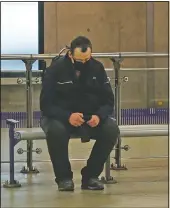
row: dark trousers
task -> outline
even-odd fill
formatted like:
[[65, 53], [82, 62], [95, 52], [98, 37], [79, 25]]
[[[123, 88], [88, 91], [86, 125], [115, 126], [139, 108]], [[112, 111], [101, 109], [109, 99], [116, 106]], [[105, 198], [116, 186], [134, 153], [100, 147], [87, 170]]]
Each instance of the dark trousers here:
[[[73, 174], [71, 170], [71, 166], [69, 161], [68, 150], [68, 146], [70, 135], [78, 133], [81, 138], [79, 129], [68, 124], [64, 124], [60, 121], [44, 117], [41, 120], [41, 127], [45, 133], [47, 142], [48, 149], [52, 163], [56, 179], [56, 183], [57, 182], [64, 179], [73, 179]], [[81, 170], [82, 178], [85, 181], [91, 178], [98, 177], [101, 173], [103, 171], [104, 165], [114, 146], [116, 144], [119, 133], [119, 129], [114, 119], [108, 118], [105, 122], [101, 123], [96, 127], [90, 129], [89, 133], [92, 138], [96, 140], [92, 150], [86, 166]]]

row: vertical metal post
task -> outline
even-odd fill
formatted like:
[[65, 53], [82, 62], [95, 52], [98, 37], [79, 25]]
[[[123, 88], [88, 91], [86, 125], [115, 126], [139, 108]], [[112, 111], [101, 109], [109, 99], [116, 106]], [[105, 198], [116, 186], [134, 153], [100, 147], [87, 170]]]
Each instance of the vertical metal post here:
[[[25, 61], [26, 71], [26, 101], [27, 117], [27, 128], [32, 128], [33, 126], [33, 118], [32, 101], [32, 63], [33, 65], [32, 61], [27, 61], [26, 63]], [[33, 145], [33, 141], [27, 141], [27, 167], [30, 171], [31, 170], [33, 169], [32, 164], [32, 153]]]
[[5, 184], [2, 186], [5, 188], [12, 188], [21, 187], [21, 184], [17, 181], [15, 180], [14, 175], [14, 148], [16, 144], [15, 135], [15, 130], [14, 130], [16, 122], [12, 123], [14, 122], [7, 120], [7, 125], [9, 125], [9, 148], [10, 164], [10, 179], [9, 181], [5, 181]]
[[106, 162], [105, 167], [105, 177], [102, 177], [101, 180], [103, 183], [108, 184], [114, 184], [118, 182], [110, 175], [110, 154]]
[[15, 145], [14, 140], [15, 142], [14, 135], [14, 128], [15, 124], [11, 124], [9, 127], [9, 140], [10, 138], [9, 142], [10, 158], [10, 182], [11, 184], [15, 184], [14, 173], [14, 147]]
[[[123, 60], [121, 57], [121, 53], [118, 58], [113, 58], [111, 59], [113, 63], [115, 74], [115, 116], [117, 123], [117, 125], [120, 125], [121, 123], [121, 100], [120, 96], [121, 90], [120, 92], [121, 88], [120, 73], [120, 65]], [[127, 170], [127, 168], [126, 167], [121, 165], [121, 138], [119, 135], [118, 140], [115, 150], [115, 161], [116, 165], [115, 167], [111, 167], [111, 169], [116, 170]]]
[[[115, 116], [117, 123], [117, 125], [120, 125], [121, 117], [120, 118], [121, 114], [120, 99], [120, 58], [118, 59], [112, 59], [114, 67], [115, 75]], [[120, 163], [121, 157], [121, 148], [120, 150], [121, 144], [121, 139], [119, 136], [118, 141], [116, 146], [115, 155], [115, 159], [117, 167], [121, 166], [121, 161]]]
[[[26, 103], [27, 121], [27, 128], [32, 128], [33, 126], [33, 111], [32, 106], [33, 108], [32, 97], [33, 97], [32, 92], [32, 66], [35, 61], [36, 60], [23, 60], [24, 64], [25, 62], [26, 72]], [[28, 140], [27, 143], [27, 168], [23, 167], [23, 170], [22, 168], [21, 173], [38, 173], [39, 171], [37, 169], [33, 168], [32, 163], [32, 159], [33, 141]]]
[[[121, 116], [120, 99], [120, 88], [119, 77], [120, 65], [121, 59], [119, 58], [117, 59], [113, 58], [111, 59], [112, 61], [114, 66], [115, 72], [115, 109], [117, 124], [119, 125], [121, 120]], [[107, 184], [110, 183], [117, 183], [117, 182], [110, 174], [110, 168], [111, 170], [110, 163], [110, 154], [106, 162], [105, 167], [105, 177], [106, 178], [102, 177], [102, 181]], [[119, 149], [117, 153], [117, 158], [120, 159], [121, 144], [118, 143], [116, 149], [119, 145]], [[115, 157], [116, 159], [116, 156]]]
[[121, 85], [120, 80], [120, 59], [116, 60], [113, 61], [113, 62], [115, 73], [115, 117], [118, 125], [120, 125], [121, 121], [121, 110], [120, 95], [120, 83]]
[[110, 154], [106, 162], [105, 167], [105, 174], [106, 180], [108, 180], [110, 176]]
[[[154, 52], [154, 2], [146, 2], [146, 52]], [[147, 95], [146, 99], [147, 108], [154, 107], [155, 93], [155, 71], [153, 70], [147, 70]], [[146, 62], [147, 68], [154, 68], [154, 59], [152, 58], [146, 58]]]

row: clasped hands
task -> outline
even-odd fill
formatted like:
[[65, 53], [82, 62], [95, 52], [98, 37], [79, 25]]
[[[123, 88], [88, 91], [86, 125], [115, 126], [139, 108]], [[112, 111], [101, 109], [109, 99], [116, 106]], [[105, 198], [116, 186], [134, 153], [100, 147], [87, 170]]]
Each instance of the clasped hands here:
[[[85, 121], [83, 118], [83, 114], [81, 113], [72, 113], [69, 119], [69, 123], [73, 126], [78, 127], [82, 125]], [[95, 127], [99, 124], [100, 120], [100, 118], [96, 115], [92, 115], [91, 119], [90, 120], [86, 122], [90, 127]]]

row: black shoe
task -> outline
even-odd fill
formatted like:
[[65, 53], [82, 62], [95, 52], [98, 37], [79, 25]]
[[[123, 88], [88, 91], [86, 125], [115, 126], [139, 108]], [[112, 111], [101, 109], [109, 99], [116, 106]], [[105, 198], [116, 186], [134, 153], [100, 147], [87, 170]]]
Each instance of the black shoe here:
[[61, 191], [74, 191], [74, 184], [72, 180], [62, 180], [64, 181], [59, 181], [58, 184], [58, 190]]
[[85, 190], [103, 190], [104, 188], [104, 186], [102, 182], [97, 178], [92, 178], [87, 181], [89, 182], [82, 182], [82, 184], [81, 188]]

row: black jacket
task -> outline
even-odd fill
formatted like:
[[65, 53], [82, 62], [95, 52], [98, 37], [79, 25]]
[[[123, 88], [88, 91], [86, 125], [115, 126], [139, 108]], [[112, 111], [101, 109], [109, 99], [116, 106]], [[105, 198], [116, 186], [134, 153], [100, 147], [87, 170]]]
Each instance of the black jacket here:
[[64, 122], [68, 121], [69, 118], [72, 112], [80, 112], [86, 115], [98, 115], [101, 120], [105, 119], [112, 114], [114, 106], [114, 96], [103, 65], [102, 63], [92, 58], [88, 62], [88, 66], [81, 74], [78, 79], [76, 72], [70, 58], [66, 55], [67, 56], [62, 57], [57, 60], [46, 69], [43, 80], [42, 84], [42, 88], [40, 96], [40, 109], [43, 116], [54, 118], [60, 120]]

